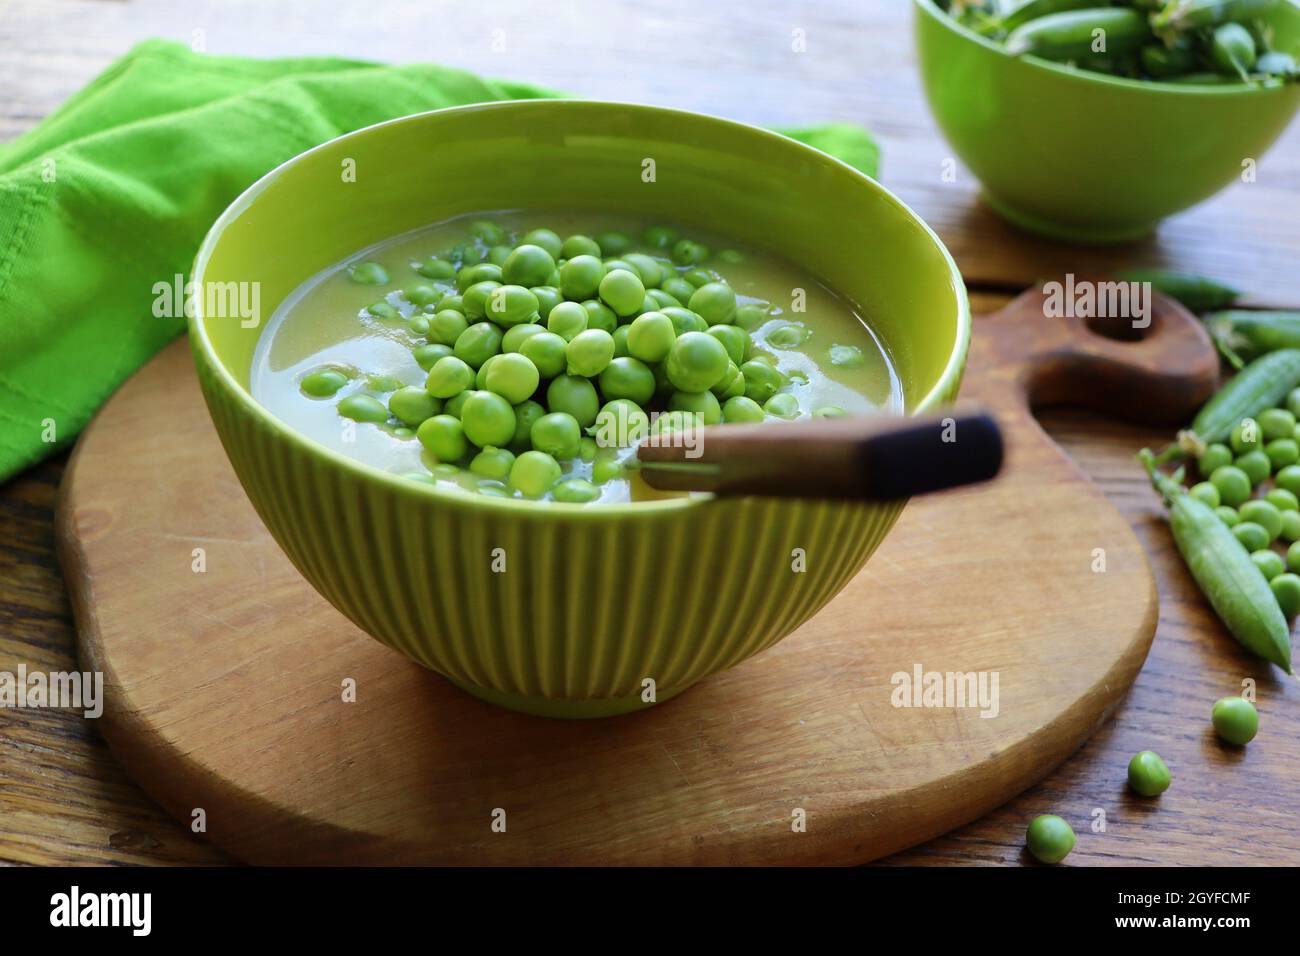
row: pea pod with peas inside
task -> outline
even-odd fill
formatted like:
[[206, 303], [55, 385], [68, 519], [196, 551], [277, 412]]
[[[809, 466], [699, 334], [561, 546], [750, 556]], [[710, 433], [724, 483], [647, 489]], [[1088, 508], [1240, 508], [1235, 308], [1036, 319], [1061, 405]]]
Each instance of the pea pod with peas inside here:
[[1162, 452], [1158, 461], [1170, 461], [1188, 454], [1198, 458], [1209, 444], [1222, 442], [1243, 419], [1250, 418], [1280, 404], [1300, 382], [1300, 349], [1282, 349], [1262, 356], [1246, 366], [1202, 407], [1188, 429], [1179, 433], [1177, 442]]
[[1138, 456], [1148, 470], [1153, 485], [1161, 494], [1167, 506], [1174, 540], [1191, 574], [1230, 633], [1249, 651], [1291, 673], [1291, 656], [1289, 627], [1268, 581], [1256, 566], [1245, 547], [1211, 507], [1188, 494], [1180, 483], [1181, 471], [1170, 478], [1156, 469], [1156, 457], [1145, 448]]
[[[1153, 36], [1145, 17], [1137, 10], [1125, 8], [1099, 8], [1061, 12], [1033, 19], [1011, 31], [1006, 40], [1007, 51], [1013, 55], [1030, 54], [1051, 60], [1074, 60], [1098, 53], [1114, 55], [1137, 50]], [[1099, 42], [1105, 46], [1098, 50]]]
[[1216, 346], [1226, 361], [1239, 371], [1244, 367], [1245, 361], [1278, 350], [1300, 348], [1300, 311], [1287, 311], [1223, 310], [1203, 315], [1203, 321]]

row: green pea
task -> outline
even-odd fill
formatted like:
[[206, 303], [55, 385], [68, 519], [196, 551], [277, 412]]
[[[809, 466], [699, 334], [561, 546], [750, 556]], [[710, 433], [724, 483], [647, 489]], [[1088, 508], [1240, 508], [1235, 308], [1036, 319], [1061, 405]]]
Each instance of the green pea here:
[[622, 257], [634, 270], [647, 290], [659, 286], [664, 277], [664, 270], [658, 261], [647, 255], [639, 253], [631, 253]]
[[[1227, 743], [1239, 746], [1243, 746], [1253, 740], [1258, 733], [1259, 721], [1257, 710], [1251, 702], [1240, 696], [1228, 696], [1220, 699], [1213, 704], [1211, 718], [1212, 724], [1219, 737]], [[1290, 575], [1295, 581], [1298, 599], [1300, 599], [1300, 577]], [[1295, 616], [1293, 611], [1289, 616]]]
[[1145, 797], [1158, 796], [1169, 788], [1171, 781], [1171, 776], [1168, 766], [1154, 751], [1141, 751], [1131, 759], [1128, 768], [1128, 780], [1130, 788], [1136, 793]]
[[505, 481], [508, 477], [515, 458], [514, 454], [503, 448], [490, 446], [482, 449], [471, 461], [468, 469], [473, 473], [487, 479], [499, 481]]
[[1277, 408], [1266, 409], [1256, 418], [1265, 442], [1281, 438], [1292, 438], [1297, 424], [1295, 415], [1285, 409]]
[[438, 304], [438, 311], [445, 310], [458, 311], [465, 315], [465, 309], [463, 297], [458, 294], [444, 297]]
[[1271, 466], [1271, 470], [1279, 470], [1300, 461], [1300, 445], [1293, 439], [1288, 437], [1269, 441], [1265, 447], [1264, 452]]
[[689, 332], [703, 332], [707, 330], [708, 326], [700, 316], [688, 309], [676, 307], [668, 307], [658, 310], [672, 321], [675, 333], [679, 336]]
[[583, 436], [580, 440], [580, 444], [579, 457], [585, 462], [589, 462], [593, 461], [598, 450], [598, 446], [595, 440], [587, 436]]
[[530, 435], [532, 447], [562, 461], [577, 457], [580, 451], [581, 428], [574, 416], [561, 412], [553, 412], [542, 416], [533, 424]]
[[589, 481], [579, 478], [573, 478], [561, 482], [554, 486], [552, 494], [555, 501], [569, 503], [584, 503], [593, 501], [600, 496], [600, 491]]
[[861, 349], [856, 346], [835, 344], [830, 347], [829, 352], [830, 363], [835, 367], [848, 368], [858, 368], [866, 363]]
[[562, 375], [552, 380], [547, 390], [547, 405], [550, 411], [567, 413], [575, 418], [581, 427], [586, 428], [593, 424], [600, 407], [600, 402], [595, 388], [589, 380], [578, 376]]
[[549, 286], [537, 286], [530, 289], [538, 301], [537, 311], [539, 320], [543, 322], [548, 318], [551, 311], [554, 307], [564, 300], [563, 294], [558, 288]]
[[1275, 485], [1300, 497], [1300, 464], [1283, 467], [1275, 476]]
[[502, 274], [507, 283], [528, 287], [548, 285], [552, 273], [555, 269], [555, 262], [551, 253], [540, 245], [525, 242], [515, 249], [502, 268]]
[[629, 355], [628, 337], [630, 326], [618, 326], [612, 334], [615, 346], [614, 357], [623, 357]]
[[1237, 507], [1249, 498], [1252, 490], [1252, 482], [1246, 473], [1234, 465], [1219, 467], [1211, 474], [1210, 481], [1218, 489], [1222, 503], [1232, 507]]
[[747, 331], [752, 332], [770, 319], [771, 305], [764, 303], [748, 303], [738, 307], [736, 313], [733, 324]]
[[1026, 841], [1028, 851], [1036, 859], [1046, 864], [1056, 864], [1065, 858], [1075, 846], [1076, 838], [1073, 830], [1065, 820], [1055, 815], [1040, 815], [1031, 822], [1027, 830]]
[[388, 402], [388, 408], [394, 417], [412, 427], [417, 426], [427, 419], [441, 412], [443, 403], [424, 388], [413, 386], [406, 386], [392, 393]]
[[579, 233], [566, 238], [563, 243], [559, 254], [564, 258], [571, 261], [580, 256], [585, 256], [599, 258], [602, 254], [602, 250], [597, 241]]
[[670, 227], [662, 226], [653, 226], [644, 230], [641, 238], [644, 245], [654, 249], [666, 250], [671, 248], [677, 241], [678, 232]]
[[462, 296], [462, 311], [470, 320], [482, 320], [486, 318], [487, 300], [501, 284], [496, 281], [489, 280], [476, 283], [465, 290]]
[[562, 373], [567, 368], [567, 342], [562, 336], [550, 331], [545, 331], [526, 338], [520, 347], [520, 353], [529, 359], [537, 369], [542, 378], [549, 379]]
[[487, 389], [501, 396], [511, 405], [516, 405], [526, 400], [536, 391], [540, 381], [539, 371], [532, 361], [518, 352], [495, 355], [483, 368], [488, 368], [484, 384]]
[[1233, 508], [1226, 506], [1220, 506], [1214, 509], [1216, 513], [1223, 522], [1229, 528], [1233, 527], [1241, 521], [1237, 511]]
[[538, 301], [536, 296], [530, 289], [515, 285], [502, 285], [494, 289], [487, 299], [485, 305], [485, 316], [500, 326], [509, 327], [529, 322], [538, 315]]
[[468, 320], [462, 313], [450, 310], [442, 310], [437, 312], [431, 317], [427, 334], [430, 341], [437, 344], [453, 346], [458, 338], [469, 326]]
[[349, 376], [339, 369], [328, 367], [313, 371], [304, 376], [299, 383], [300, 390], [306, 395], [313, 398], [326, 398], [331, 397], [339, 391], [349, 380]]
[[1279, 539], [1288, 542], [1294, 542], [1300, 539], [1300, 511], [1290, 510], [1281, 511], [1282, 523]]
[[479, 368], [490, 357], [499, 353], [503, 334], [492, 322], [479, 322], [470, 326], [457, 339], [453, 349], [454, 355], [475, 369]]
[[1300, 577], [1294, 573], [1286, 572], [1273, 578], [1269, 583], [1283, 614], [1289, 621], [1293, 621], [1300, 612]]
[[456, 285], [459, 292], [463, 294], [475, 285], [484, 282], [500, 283], [503, 275], [501, 267], [491, 263], [481, 263], [464, 267], [457, 272], [456, 279]]
[[651, 311], [638, 316], [626, 328], [628, 354], [644, 362], [652, 364], [665, 360], [676, 338], [676, 332], [672, 322], [664, 313]]
[[682, 266], [693, 266], [704, 262], [709, 256], [709, 249], [705, 246], [687, 239], [683, 239], [674, 244], [671, 255], [674, 262]]
[[765, 412], [770, 415], [779, 418], [789, 420], [797, 418], [801, 412], [797, 398], [792, 393], [778, 393], [767, 400], [763, 407]]
[[1289, 547], [1286, 556], [1286, 562], [1288, 570], [1295, 573], [1300, 574], [1300, 540]]
[[421, 307], [433, 304], [440, 300], [445, 295], [442, 291], [425, 284], [419, 284], [403, 291], [403, 297], [414, 305]]
[[539, 498], [547, 493], [561, 477], [562, 471], [555, 459], [543, 452], [531, 450], [518, 455], [511, 468], [509, 478], [509, 485], [514, 489], [531, 498]]
[[610, 333], [600, 330], [589, 329], [576, 335], [567, 345], [566, 354], [569, 375], [575, 375], [590, 378], [599, 375], [614, 357], [615, 347], [614, 338]]
[[606, 403], [600, 410], [590, 431], [595, 437], [597, 447], [606, 448], [625, 447], [639, 443], [648, 435], [650, 423], [647, 414], [633, 401], [626, 399], [615, 399]]
[[501, 345], [502, 353], [510, 353], [519, 352], [524, 341], [530, 337], [547, 331], [544, 325], [533, 323], [526, 323], [514, 326], [504, 332]]
[[[784, 376], [769, 363], [755, 359], [744, 363], [739, 367], [746, 381], [745, 395], [757, 403], [762, 404], [772, 397], [785, 383]], [[1250, 494], [1249, 482], [1246, 480], [1246, 489], [1243, 499]], [[1245, 481], [1243, 474], [1241, 479]]]
[[444, 281], [453, 279], [457, 270], [452, 263], [434, 256], [426, 260], [414, 264], [415, 271], [428, 278]]
[[481, 263], [484, 259], [484, 254], [475, 243], [462, 243], [452, 248], [447, 256], [461, 267]]
[[1292, 492], [1282, 488], [1273, 488], [1265, 495], [1264, 500], [1274, 505], [1278, 510], [1283, 512], [1300, 510], [1300, 498]]
[[613, 334], [619, 324], [618, 318], [614, 312], [597, 299], [588, 299], [581, 304], [587, 313], [587, 329], [598, 329]]
[[491, 446], [500, 447], [508, 445], [513, 437], [516, 425], [516, 416], [509, 402], [502, 396], [488, 390], [474, 390], [468, 396], [461, 409], [460, 420], [466, 438], [479, 448]]
[[1231, 528], [1232, 533], [1250, 553], [1267, 547], [1270, 541], [1270, 537], [1267, 531], [1261, 526], [1253, 522], [1243, 520]]
[[416, 434], [417, 440], [440, 462], [455, 462], [464, 457], [468, 450], [468, 443], [465, 436], [461, 421], [449, 414], [440, 414], [426, 420], [418, 428]]
[[400, 310], [389, 303], [384, 299], [367, 307], [366, 311], [371, 315], [386, 320], [396, 320], [400, 318], [401, 314]]
[[742, 395], [727, 399], [722, 408], [722, 418], [725, 423], [749, 423], [760, 422], [765, 419], [765, 413], [759, 404], [746, 396]]
[[748, 333], [734, 325], [716, 324], [707, 329], [707, 333], [723, 344], [730, 360], [737, 365], [744, 362], [750, 343]]
[[628, 399], [642, 406], [655, 395], [656, 385], [654, 373], [646, 364], [631, 356], [614, 358], [599, 376], [600, 390], [607, 399]]
[[1300, 422], [1300, 386], [1290, 392], [1286, 399], [1286, 407]]
[[487, 262], [498, 267], [502, 267], [513, 251], [513, 247], [502, 244], [490, 246], [487, 253]]
[[1229, 442], [1231, 448], [1236, 455], [1241, 455], [1258, 449], [1261, 444], [1260, 428], [1256, 420], [1252, 418], [1244, 418], [1231, 432]]
[[515, 450], [527, 450], [531, 445], [531, 429], [534, 423], [546, 413], [546, 409], [538, 402], [534, 400], [528, 400], [517, 405], [514, 409], [516, 421], [515, 431], [509, 446]]
[[505, 231], [497, 224], [489, 220], [479, 219], [471, 222], [468, 227], [469, 234], [489, 245], [501, 243], [506, 239]]
[[471, 387], [474, 381], [474, 373], [470, 366], [459, 357], [454, 355], [441, 358], [430, 370], [425, 385], [426, 390], [435, 398], [448, 399]]
[[619, 316], [631, 315], [639, 309], [643, 303], [646, 293], [642, 281], [634, 272], [619, 270], [606, 273], [599, 285], [599, 298]]
[[603, 484], [609, 481], [621, 478], [624, 473], [624, 466], [618, 459], [611, 457], [598, 457], [593, 464], [592, 473], [592, 480], [597, 484]]
[[803, 344], [812, 334], [811, 330], [800, 324], [791, 323], [778, 327], [766, 336], [766, 344], [774, 348], [793, 349]]
[[1268, 535], [1270, 541], [1275, 540], [1280, 533], [1282, 525], [1281, 512], [1272, 504], [1265, 500], [1252, 500], [1245, 503], [1238, 509], [1240, 518], [1244, 522], [1252, 522], [1264, 528]]
[[721, 276], [711, 270], [698, 268], [692, 269], [682, 274], [682, 278], [695, 288], [698, 288], [710, 282], [721, 281]]
[[352, 281], [362, 284], [370, 285], [385, 284], [390, 280], [385, 268], [377, 262], [367, 261], [354, 265], [349, 272]]
[[410, 318], [408, 327], [410, 332], [414, 335], [419, 336], [426, 336], [428, 332], [430, 324], [430, 316], [422, 314], [414, 315]]
[[599, 247], [601, 256], [619, 256], [631, 248], [632, 240], [627, 234], [617, 231], [609, 231], [596, 236], [596, 242]]
[[394, 391], [402, 387], [402, 382], [394, 377], [387, 375], [372, 375], [365, 380], [366, 388], [374, 392], [389, 392]]
[[1207, 478], [1217, 469], [1232, 464], [1234, 459], [1231, 449], [1220, 443], [1209, 444], [1198, 460], [1198, 468], [1201, 475]]
[[563, 243], [560, 237], [550, 229], [539, 228], [530, 231], [523, 238], [523, 243], [538, 246], [545, 250], [552, 259], [558, 258], [562, 255]]
[[588, 321], [588, 312], [581, 304], [573, 302], [564, 302], [556, 306], [551, 312], [547, 320], [547, 326], [548, 330], [564, 339], [566, 343], [573, 340], [580, 332], [586, 330]]
[[369, 395], [359, 393], [347, 396], [338, 403], [337, 410], [340, 415], [358, 422], [375, 423], [388, 421], [389, 413], [387, 407], [377, 399]]
[[681, 307], [682, 303], [676, 298], [660, 289], [647, 289], [647, 298], [653, 302], [654, 308], [645, 311], [656, 311], [664, 307]]
[[603, 270], [606, 275], [614, 271], [623, 271], [635, 274], [637, 272], [632, 265], [623, 259], [617, 258], [615, 259], [605, 259], [602, 264]]
[[448, 399], [444, 400], [443, 413], [459, 419], [461, 415], [461, 410], [464, 403], [474, 389], [467, 389]]
[[727, 370], [715, 385], [710, 389], [720, 402], [724, 402], [734, 397], [743, 396], [746, 388], [746, 381], [738, 365], [734, 362], [729, 361]]
[[675, 339], [671, 347], [665, 364], [667, 378], [677, 390], [689, 392], [706, 392], [726, 373], [730, 358], [725, 348], [719, 340], [705, 333], [688, 332]]
[[1212, 508], [1218, 507], [1221, 503], [1220, 495], [1218, 488], [1209, 482], [1201, 482], [1194, 485], [1190, 488], [1188, 493], [1193, 497], [1203, 502]]
[[668, 406], [670, 411], [681, 411], [691, 413], [699, 416], [699, 421], [704, 425], [711, 425], [720, 423], [722, 419], [721, 407], [717, 398], [710, 392], [701, 392], [691, 393], [680, 391], [675, 391], [670, 398]]
[[710, 325], [729, 324], [734, 318], [737, 306], [735, 292], [726, 282], [709, 282], [694, 290], [688, 302], [689, 309], [699, 315]]
[[1286, 569], [1283, 558], [1271, 549], [1264, 549], [1250, 553], [1250, 557], [1255, 566], [1259, 569], [1266, 579], [1270, 581], [1284, 573]]
[[438, 343], [430, 343], [413, 349], [413, 357], [422, 370], [427, 372], [442, 358], [453, 354], [452, 347]]
[[695, 287], [676, 274], [663, 278], [660, 287], [661, 292], [672, 297], [679, 306], [687, 304], [695, 291]]
[[583, 254], [570, 259], [560, 268], [561, 283], [560, 288], [566, 299], [578, 301], [589, 299], [596, 295], [605, 273], [601, 260], [590, 254]]

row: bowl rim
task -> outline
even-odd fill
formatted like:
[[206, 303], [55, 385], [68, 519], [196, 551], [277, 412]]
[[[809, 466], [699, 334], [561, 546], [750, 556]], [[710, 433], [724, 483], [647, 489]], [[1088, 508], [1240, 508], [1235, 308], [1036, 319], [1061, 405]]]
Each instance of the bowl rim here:
[[[884, 199], [930, 238], [946, 263], [951, 286], [957, 297], [956, 336], [945, 367], [930, 390], [903, 414], [908, 417], [936, 408], [960, 383], [970, 344], [972, 321], [966, 286], [954, 258], [936, 232], [911, 208], [878, 181], [845, 162], [807, 144], [765, 128], [696, 111], [618, 101], [583, 98], [538, 98], [497, 100], [436, 109], [392, 118], [347, 132], [302, 151], [268, 171], [234, 198], [208, 229], [194, 257], [190, 281], [202, 282], [209, 260], [227, 227], [294, 165], [341, 142], [396, 124], [419, 123], [441, 115], [526, 108], [565, 110], [611, 108], [675, 116], [729, 127], [743, 134], [780, 142], [783, 147], [806, 151], [822, 164], [849, 174]], [[432, 496], [449, 504], [507, 511], [536, 518], [552, 514], [601, 520], [605, 518], [644, 516], [700, 507], [716, 498], [710, 493], [646, 501], [600, 504], [539, 501], [474, 494], [468, 491], [414, 480], [342, 454], [292, 428], [254, 398], [227, 368], [207, 335], [204, 296], [194, 296], [193, 316], [188, 321], [190, 340], [217, 381], [262, 426], [302, 449], [366, 480], [377, 481], [404, 495]]]
[[[1280, 96], [1286, 91], [1287, 83], [1253, 86], [1237, 85], [1181, 84], [1166, 83], [1156, 80], [1141, 80], [1111, 76], [1081, 69], [1027, 54], [1022, 56], [1011, 55], [1003, 46], [976, 33], [954, 19], [938, 7], [935, 0], [914, 0], [915, 7], [943, 25], [953, 33], [982, 47], [1010, 61], [1019, 62], [1027, 68], [1047, 72], [1085, 84], [1092, 84], [1168, 96], [1260, 97], [1266, 95]], [[1300, 8], [1296, 0], [1286, 0], [1287, 5], [1300, 14]]]

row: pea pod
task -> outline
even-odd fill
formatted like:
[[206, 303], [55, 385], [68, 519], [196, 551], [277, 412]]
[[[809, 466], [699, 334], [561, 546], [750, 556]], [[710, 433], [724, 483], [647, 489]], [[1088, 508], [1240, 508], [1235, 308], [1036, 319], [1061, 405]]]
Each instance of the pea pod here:
[[[1010, 33], [1006, 45], [1008, 52], [1014, 55], [1030, 54], [1052, 60], [1075, 60], [1097, 53], [1116, 55], [1136, 51], [1152, 36], [1145, 17], [1137, 10], [1126, 8], [1097, 8], [1050, 14], [1025, 23]], [[1104, 49], [1094, 49], [1098, 37], [1104, 41]]]
[[1239, 76], [1243, 81], [1249, 81], [1249, 72], [1256, 64], [1257, 52], [1254, 40], [1249, 30], [1239, 23], [1231, 22], [1217, 27], [1214, 32], [1210, 49], [1211, 59], [1220, 73]]
[[1207, 445], [1223, 441], [1244, 418], [1252, 417], [1280, 404], [1293, 388], [1300, 384], [1300, 349], [1284, 349], [1264, 355], [1247, 365], [1211, 398], [1200, 410], [1188, 429], [1179, 433], [1178, 440], [1160, 455], [1159, 461], [1168, 461], [1187, 455], [1199, 457]]
[[1239, 369], [1244, 367], [1243, 357], [1248, 359], [1279, 350], [1300, 348], [1300, 311], [1267, 311], [1229, 310], [1210, 313], [1202, 317], [1206, 327], [1220, 352], [1233, 367]]
[[1010, 32], [1030, 21], [1052, 14], [1095, 7], [1098, 0], [1021, 0], [1002, 18], [1001, 26]]
[[1241, 296], [1240, 291], [1215, 280], [1200, 276], [1153, 268], [1120, 271], [1118, 277], [1133, 282], [1149, 282], [1158, 291], [1177, 300], [1195, 313], [1228, 308]]
[[1243, 22], [1270, 12], [1279, 5], [1279, 0], [1171, 0], [1161, 11], [1153, 16], [1152, 25], [1156, 32], [1185, 31], [1200, 27], [1213, 26], [1229, 22]]
[[1190, 496], [1178, 481], [1182, 469], [1171, 478], [1157, 471], [1153, 454], [1145, 448], [1139, 456], [1169, 510], [1170, 524], [1175, 542], [1190, 572], [1218, 616], [1236, 640], [1250, 652], [1292, 673], [1289, 627], [1269, 583], [1256, 567], [1246, 549], [1228, 527], [1208, 505]]

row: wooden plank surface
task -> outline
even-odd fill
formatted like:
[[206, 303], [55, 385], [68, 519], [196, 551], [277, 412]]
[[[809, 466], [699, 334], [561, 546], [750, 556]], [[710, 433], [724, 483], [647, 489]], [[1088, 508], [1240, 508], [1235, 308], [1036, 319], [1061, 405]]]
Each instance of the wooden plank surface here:
[[[579, 94], [687, 107], [772, 126], [844, 119], [871, 126], [886, 150], [882, 179], [941, 231], [973, 287], [1014, 290], [1049, 272], [1126, 263], [1160, 262], [1230, 280], [1250, 291], [1252, 301], [1300, 307], [1300, 148], [1300, 128], [1293, 126], [1260, 166], [1260, 181], [1236, 186], [1166, 223], [1152, 241], [1104, 251], [1079, 249], [1013, 233], [977, 204], [969, 175], [944, 184], [939, 171], [948, 152], [924, 108], [912, 64], [908, 5], [902, 0], [867, 0], [795, 4], [651, 0], [625, 5], [589, 3], [557, 6], [538, 18], [535, 4], [487, 2], [453, 8], [378, 0], [283, 4], [148, 0], [8, 0], [0, 9], [0, 142], [22, 133], [137, 40], [153, 35], [203, 43], [211, 52], [262, 55], [326, 53], [402, 61], [430, 59], [495, 75], [533, 80]], [[1131, 459], [1137, 448], [1166, 440], [1164, 431], [1121, 425], [1084, 413], [1054, 410], [1043, 417], [1048, 428], [1129, 518], [1152, 559], [1162, 598], [1160, 626], [1151, 656], [1116, 718], [1046, 780], [977, 822], [888, 861], [911, 864], [1020, 862], [1024, 825], [1034, 814], [1050, 810], [1086, 820], [1099, 807], [1110, 821], [1105, 834], [1084, 834], [1072, 861], [1082, 863], [1296, 863], [1295, 773], [1300, 743], [1282, 730], [1300, 720], [1300, 695], [1294, 682], [1260, 684], [1266, 735], [1242, 754], [1220, 749], [1208, 734], [1208, 704], [1259, 669], [1222, 633], [1174, 553], [1153, 494]], [[0, 722], [0, 862], [221, 862], [222, 856], [165, 816], [123, 775], [90, 723], [65, 711], [3, 711]], [[54, 460], [0, 487], [0, 668], [71, 669], [76, 664], [69, 609], [53, 554], [52, 509], [63, 460]], [[1132, 752], [1149, 747], [1164, 753], [1176, 779], [1157, 811], [1123, 793], [1123, 768]], [[789, 41], [795, 28], [806, 31], [808, 53], [792, 54]], [[976, 295], [976, 307], [991, 311], [1003, 298]], [[493, 52], [493, 30], [504, 30], [505, 50]]]

